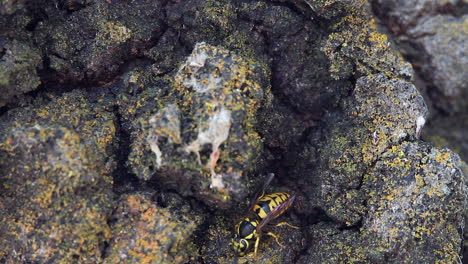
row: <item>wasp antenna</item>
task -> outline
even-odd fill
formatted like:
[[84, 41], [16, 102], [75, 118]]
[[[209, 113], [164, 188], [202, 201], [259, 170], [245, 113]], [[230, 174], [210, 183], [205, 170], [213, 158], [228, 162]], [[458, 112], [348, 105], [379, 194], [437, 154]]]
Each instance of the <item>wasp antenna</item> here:
[[265, 186], [269, 185], [273, 179], [275, 175], [274, 173], [269, 173], [267, 176], [267, 178], [264, 185]]

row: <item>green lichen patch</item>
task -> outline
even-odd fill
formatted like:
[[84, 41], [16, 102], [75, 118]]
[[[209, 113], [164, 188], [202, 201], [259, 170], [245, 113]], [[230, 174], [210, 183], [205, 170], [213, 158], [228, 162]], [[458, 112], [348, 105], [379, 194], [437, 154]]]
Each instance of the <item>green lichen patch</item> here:
[[0, 38], [0, 107], [3, 106], [14, 97], [33, 90], [39, 86], [40, 82], [37, 71], [42, 65], [42, 58], [38, 50], [25, 42], [17, 41], [15, 40], [11, 41]]
[[412, 78], [412, 66], [404, 60], [401, 55], [392, 48], [387, 36], [377, 30], [375, 19], [370, 16], [367, 1], [361, 1], [363, 4], [355, 4], [346, 8], [346, 15], [342, 16], [336, 23], [331, 26], [331, 32], [323, 44], [322, 50], [330, 60], [329, 72], [332, 77], [339, 80], [344, 78], [348, 75], [350, 70], [352, 70], [353, 75], [360, 77], [372, 74], [382, 73], [391, 78], [399, 78], [407, 80]]
[[[373, 166], [374, 162], [379, 159], [384, 151], [406, 139], [417, 139], [424, 123], [427, 109], [421, 96], [414, 86], [408, 82], [389, 79], [382, 75], [375, 75], [358, 79], [354, 93], [344, 102], [345, 114], [343, 118], [333, 114], [326, 121], [328, 127], [323, 132], [324, 138], [314, 140], [319, 147], [319, 169], [315, 173], [323, 187], [318, 198], [317, 203], [326, 208], [327, 213], [338, 221], [348, 225], [353, 225], [357, 223], [365, 212], [364, 199], [359, 189], [362, 184], [363, 176], [368, 168]], [[310, 196], [318, 195], [317, 193]]]
[[366, 173], [361, 191], [365, 192], [366, 212], [361, 225], [344, 231], [339, 228], [321, 224], [311, 227], [312, 245], [308, 252], [309, 256], [298, 263], [335, 263], [339, 262], [350, 263], [413, 263], [415, 259], [424, 263], [458, 263], [462, 235], [459, 229], [466, 206], [467, 191], [460, 161], [457, 155], [446, 149], [436, 149], [425, 143], [416, 143], [404, 142], [389, 149], [382, 154], [380, 160]]
[[114, 213], [115, 222], [112, 226], [112, 238], [109, 243], [104, 263], [158, 263], [162, 264], [177, 263], [187, 263], [190, 258], [195, 252], [192, 252], [188, 246], [189, 242], [189, 238], [196, 228], [195, 222], [192, 214], [177, 214], [175, 208], [172, 210], [162, 208], [151, 201], [151, 195], [147, 193], [136, 193], [123, 195]]
[[97, 39], [101, 46], [106, 46], [116, 44], [123, 43], [128, 40], [131, 36], [131, 30], [123, 25], [117, 22], [109, 21], [110, 22], [103, 23], [99, 25], [99, 30], [97, 34]]
[[[463, 218], [467, 192], [463, 173], [458, 155], [446, 149], [440, 149], [432, 148], [429, 144], [405, 143], [387, 150], [382, 156], [382, 160], [366, 175], [364, 189], [370, 194], [367, 202], [369, 211], [362, 228], [362, 236], [377, 241], [375, 251], [382, 255], [393, 253], [392, 259], [396, 262], [404, 262], [411, 259], [410, 255], [417, 251], [420, 260], [426, 263], [452, 263], [457, 262], [462, 236], [458, 231], [459, 225]], [[394, 245], [398, 247], [398, 252], [393, 250]]]

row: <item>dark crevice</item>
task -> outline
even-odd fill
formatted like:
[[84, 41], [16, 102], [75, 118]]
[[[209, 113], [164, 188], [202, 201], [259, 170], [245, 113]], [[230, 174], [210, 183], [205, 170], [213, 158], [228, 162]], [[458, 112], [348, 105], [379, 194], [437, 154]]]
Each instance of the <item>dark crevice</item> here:
[[[347, 80], [345, 81], [349, 81], [351, 85], [350, 87], [351, 88], [347, 90], [345, 96], [340, 98], [340, 103], [339, 101], [338, 105], [342, 105], [343, 101], [348, 99], [353, 95], [356, 88], [357, 82], [357, 81], [359, 78], [360, 77], [355, 74], [351, 74]], [[352, 63], [353, 68], [352, 72], [356, 72], [358, 71], [357, 68], [356, 63]]]
[[[284, 7], [285, 7], [291, 10], [292, 11], [297, 15], [302, 17], [304, 14], [304, 12], [296, 5], [295, 4], [288, 1], [279, 1], [271, 0], [265, 1], [273, 6]], [[312, 11], [310, 8], [309, 9]]]
[[0, 117], [7, 113], [11, 108], [7, 105], [6, 105], [2, 107], [0, 107]]
[[302, 226], [314, 225], [320, 223], [336, 223], [332, 218], [327, 215], [325, 210], [323, 208], [319, 207], [315, 207], [312, 212], [313, 213], [309, 214], [305, 217], [301, 217], [302, 222]]
[[39, 1], [30, 1], [26, 2], [26, 9], [31, 19], [31, 21], [30, 22], [26, 24], [25, 29], [30, 32], [33, 32], [38, 24], [43, 21], [45, 21], [49, 18], [43, 7]]
[[[262, 20], [254, 20], [241, 13], [238, 13], [238, 18], [249, 23], [253, 24], [253, 30], [263, 37], [263, 41], [266, 53], [269, 57], [270, 71], [270, 78], [271, 93], [281, 102], [298, 115], [305, 115], [305, 119], [310, 119], [305, 112], [300, 110], [295, 107], [291, 106], [287, 96], [279, 92], [289, 84], [289, 80], [283, 80], [282, 82], [276, 74], [278, 71], [278, 64], [281, 63], [281, 57], [279, 56], [283, 50], [275, 51], [273, 47], [275, 42], [281, 41], [284, 37], [291, 38], [296, 36], [306, 30], [303, 23], [301, 29], [296, 29], [293, 33], [289, 32], [284, 35], [276, 37], [273, 39], [269, 36], [269, 32], [263, 29], [264, 25]], [[285, 7], [293, 11], [297, 15], [302, 18], [304, 17], [304, 12], [294, 4], [287, 2], [268, 1], [268, 4], [272, 4], [275, 6]], [[322, 27], [318, 23], [319, 20], [313, 20], [318, 29]], [[312, 117], [312, 119], [320, 119], [320, 117]], [[303, 69], [295, 69], [301, 71]], [[308, 6], [307, 9], [311, 9]]]
[[139, 179], [127, 168], [126, 163], [131, 150], [130, 143], [131, 145], [131, 138], [127, 131], [122, 127], [122, 118], [118, 106], [114, 106], [114, 112], [117, 118], [117, 122], [116, 126], [118, 127], [117, 133], [117, 137], [119, 141], [118, 147], [116, 151], [116, 167], [113, 173], [113, 178], [114, 182], [113, 189], [116, 194], [121, 195], [121, 194], [131, 192], [137, 189], [140, 184]]
[[452, 116], [451, 115], [452, 113], [446, 109], [440, 106], [437, 102], [443, 95], [441, 95], [433, 84], [425, 78], [422, 79], [425, 81], [426, 88], [427, 90], [421, 95], [426, 96], [427, 96], [426, 101], [431, 104], [430, 105], [432, 110], [430, 114], [430, 118], [428, 119], [427, 124], [429, 124], [439, 116], [444, 117]]
[[39, 18], [36, 18], [34, 19], [29, 23], [25, 26], [25, 29], [30, 32], [33, 32], [34, 31], [36, 27], [39, 22], [43, 21], [43, 20]]
[[[270, 66], [271, 71], [270, 82], [271, 88], [271, 92], [277, 100], [279, 100], [282, 104], [286, 105], [290, 109], [298, 113], [301, 112], [295, 107], [291, 106], [291, 105], [287, 96], [279, 92], [284, 88], [284, 86], [288, 84], [288, 80], [282, 81], [277, 77], [275, 73], [279, 71], [278, 68], [279, 58], [275, 55], [271, 54], [270, 56], [271, 60], [271, 68]], [[271, 50], [270, 53], [274, 53]]]
[[[2, 46], [1, 46], [0, 47], [0, 61], [6, 53], [6, 51], [7, 49]], [[0, 46], [1, 44], [0, 42]]]
[[102, 247], [101, 253], [102, 259], [106, 259], [108, 256], [107, 251], [110, 245], [108, 241], [104, 241]]
[[[303, 131], [301, 135], [297, 140], [297, 142], [295, 148], [302, 147], [310, 141], [310, 136], [314, 133], [315, 133], [318, 127], [318, 124], [314, 124], [314, 125], [308, 127]], [[290, 149], [292, 148], [287, 148]]]
[[303, 241], [305, 242], [302, 246], [301, 250], [295, 257], [292, 263], [296, 263], [304, 256], [308, 255], [308, 251], [310, 247], [314, 242], [311, 236], [304, 227], [315, 225], [319, 223], [335, 223], [335, 221], [327, 215], [325, 210], [319, 207], [314, 207], [311, 213], [307, 214], [297, 214], [301, 222], [302, 232]]
[[[297, 253], [292, 261], [292, 263], [297, 263], [303, 256], [308, 255], [308, 251], [311, 245], [312, 241], [312, 239], [307, 237], [302, 241], [301, 240], [302, 245], [302, 246], [301, 250]], [[304, 241], [305, 239], [305, 243], [302, 243]], [[304, 232], [301, 233], [304, 234]]]
[[[116, 213], [118, 209], [118, 205], [119, 197], [115, 197], [116, 204], [117, 205], [112, 208], [110, 213], [107, 215], [106, 222], [107, 226], [111, 228], [116, 223], [118, 219], [115, 217], [115, 213]], [[110, 245], [109, 240], [105, 240], [101, 250], [101, 255], [103, 260], [104, 259], [108, 257], [108, 252], [107, 252]]]

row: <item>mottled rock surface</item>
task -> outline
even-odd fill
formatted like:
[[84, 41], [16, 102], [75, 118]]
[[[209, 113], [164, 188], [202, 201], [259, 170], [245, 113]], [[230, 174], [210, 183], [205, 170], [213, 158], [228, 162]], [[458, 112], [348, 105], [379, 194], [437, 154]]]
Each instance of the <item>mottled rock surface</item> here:
[[[464, 0], [442, 1], [427, 0], [423, 1], [397, 1], [375, 0], [373, 4], [374, 10], [381, 20], [382, 24], [393, 34], [393, 38], [400, 47], [402, 52], [413, 65], [416, 71], [416, 77], [415, 84], [422, 93], [430, 109], [430, 114], [427, 125], [422, 134], [423, 139], [429, 141], [438, 147], [449, 147], [458, 153], [465, 162], [468, 160], [468, 143], [466, 135], [468, 131], [468, 100], [468, 87], [467, 83], [468, 69], [468, 51], [465, 43], [468, 35], [467, 18], [468, 2]], [[465, 256], [468, 251], [465, 245]]]
[[[352, 263], [413, 263], [414, 261], [424, 263], [455, 263], [459, 261], [458, 252], [452, 249], [459, 247], [462, 237], [461, 233], [454, 231], [459, 229], [462, 221], [466, 190], [463, 181], [463, 174], [459, 166], [460, 161], [457, 155], [448, 150], [438, 150], [425, 143], [414, 143], [405, 142], [382, 153], [381, 159], [375, 163], [374, 167], [367, 172], [363, 180], [362, 191], [367, 209], [360, 225], [348, 230], [343, 231], [339, 226], [322, 224], [312, 227], [310, 231], [315, 243], [309, 248], [307, 257], [303, 257], [299, 263], [337, 263], [341, 262]], [[413, 256], [415, 251], [425, 251], [425, 255]], [[444, 172], [439, 174], [433, 171], [441, 172], [442, 167]]]
[[[164, 25], [160, 1], [133, 1], [131, 7], [124, 1], [111, 2], [105, 1], [83, 1], [83, 3], [61, 3], [63, 9], [58, 8], [53, 2], [43, 3], [45, 14], [56, 19], [42, 21], [35, 29], [34, 39], [42, 48], [49, 60], [48, 66], [52, 72], [56, 74], [56, 78], [64, 82], [104, 83], [111, 80], [118, 72], [120, 67], [125, 61], [137, 56], [141, 56], [142, 52], [154, 43], [154, 38], [163, 31]], [[63, 16], [64, 9], [68, 9], [69, 15]]]
[[466, 112], [468, 105], [466, 98], [468, 98], [468, 48], [466, 44], [466, 36], [468, 36], [468, 16], [457, 17], [438, 15], [424, 18], [419, 21], [418, 25], [407, 31], [407, 37], [412, 40], [405, 40], [412, 45], [421, 48], [426, 55], [427, 63], [417, 65], [423, 77], [434, 85], [433, 89], [427, 90], [431, 97], [439, 98], [433, 101], [437, 108], [441, 108], [448, 112]]
[[[312, 241], [317, 241], [308, 251], [309, 257], [305, 257], [300, 263], [375, 262], [405, 263], [410, 262], [414, 251], [425, 251], [430, 248], [420, 259], [427, 263], [447, 260], [454, 261], [458, 260], [458, 252], [451, 250], [461, 243], [462, 233], [452, 231], [457, 230], [462, 221], [464, 209], [466, 205], [466, 186], [458, 155], [448, 150], [440, 150], [418, 140], [419, 133], [424, 123], [427, 110], [423, 100], [414, 86], [407, 82], [386, 79], [382, 75], [370, 78], [364, 77], [358, 80], [353, 94], [344, 106], [347, 114], [339, 118], [333, 115], [323, 120], [328, 124], [327, 130], [319, 132], [324, 137], [312, 138], [311, 146], [319, 145], [317, 162], [310, 165], [311, 174], [309, 196], [314, 207], [321, 207], [328, 216], [341, 225], [327, 225], [326, 230], [320, 225], [311, 229]], [[299, 160], [301, 166], [306, 166], [311, 159], [310, 146], [302, 156], [307, 160]], [[336, 238], [323, 240], [321, 236], [329, 236], [336, 233]], [[340, 232], [344, 228], [346, 233]]]
[[104, 244], [110, 237], [110, 229], [107, 223], [107, 219], [113, 208], [112, 180], [111, 173], [114, 168], [112, 156], [116, 139], [112, 113], [106, 112], [105, 107], [94, 104], [85, 98], [81, 92], [75, 92], [63, 96], [44, 105], [20, 109], [13, 115], [4, 115], [0, 129], [0, 167], [3, 171], [0, 178], [1, 186], [0, 213], [1, 217], [0, 258], [9, 263], [59, 261], [66, 262], [96, 262], [100, 261]]
[[[306, 195], [310, 198], [313, 205], [325, 209], [327, 215], [348, 226], [356, 225], [366, 213], [365, 199], [362, 187], [364, 175], [381, 157], [387, 149], [405, 140], [415, 140], [423, 124], [427, 110], [423, 100], [414, 86], [408, 82], [389, 79], [381, 75], [371, 77], [363, 77], [358, 80], [353, 94], [346, 102], [343, 117], [336, 114], [324, 119], [324, 130], [318, 132], [321, 136], [311, 138], [310, 146], [306, 147], [296, 167], [297, 173], [302, 174], [305, 170], [311, 175], [304, 180], [309, 182], [309, 186], [313, 188]], [[309, 152], [311, 148], [317, 148], [318, 154]], [[317, 161], [310, 163], [318, 155]]]
[[[394, 39], [401, 47], [401, 51], [412, 63], [417, 72], [418, 79], [416, 83], [426, 99], [435, 120], [443, 116], [454, 116], [466, 115], [468, 107], [467, 99], [468, 93], [468, 48], [465, 44], [468, 33], [468, 26], [466, 13], [467, 5], [466, 1], [434, 1], [430, 0], [420, 1], [395, 1], [375, 0], [374, 6], [383, 23], [394, 35]], [[455, 124], [458, 118], [453, 118]]]
[[148, 193], [123, 194], [114, 212], [112, 218], [114, 222], [111, 226], [112, 230], [112, 237], [109, 242], [109, 246], [106, 251], [106, 257], [104, 263], [186, 263], [195, 252], [186, 250], [186, 245], [196, 226], [194, 221], [195, 217], [186, 210], [184, 215], [180, 211], [170, 210], [174, 208], [163, 208], [152, 201], [152, 195]]

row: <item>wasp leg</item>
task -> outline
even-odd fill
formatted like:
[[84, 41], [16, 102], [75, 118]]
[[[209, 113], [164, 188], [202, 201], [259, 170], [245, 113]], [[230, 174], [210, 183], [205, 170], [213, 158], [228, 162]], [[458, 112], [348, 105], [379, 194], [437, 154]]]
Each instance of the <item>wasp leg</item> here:
[[288, 226], [295, 229], [300, 229], [300, 227], [294, 226], [286, 222], [279, 222], [281, 223], [273, 224], [271, 225], [278, 226]]
[[285, 248], [285, 246], [279, 242], [279, 235], [273, 234], [275, 233], [267, 232], [265, 234], [272, 236], [275, 240], [278, 245], [283, 248]]
[[254, 249], [254, 258], [258, 257], [257, 256], [257, 251], [260, 239], [260, 235], [258, 235], [255, 242]]

